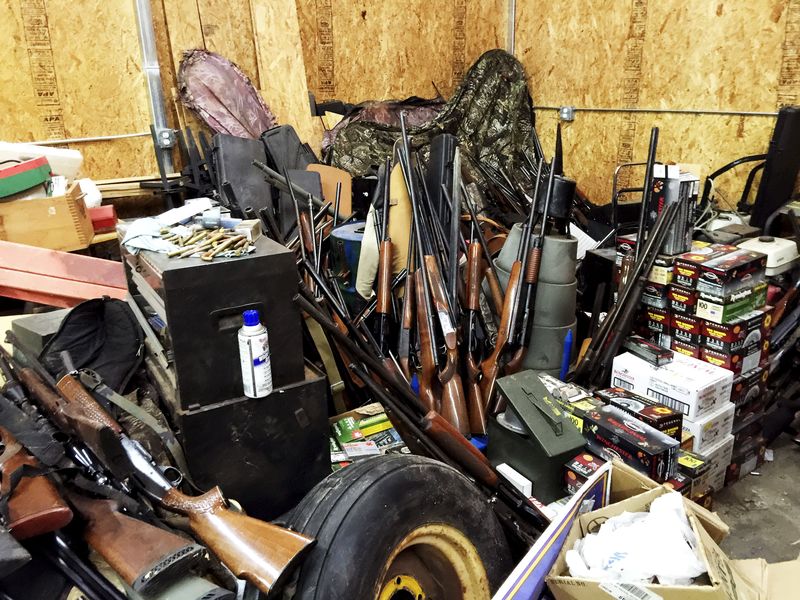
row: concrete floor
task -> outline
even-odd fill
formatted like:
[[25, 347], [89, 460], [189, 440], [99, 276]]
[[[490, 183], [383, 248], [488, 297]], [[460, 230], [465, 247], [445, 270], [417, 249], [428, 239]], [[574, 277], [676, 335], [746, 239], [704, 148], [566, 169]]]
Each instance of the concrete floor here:
[[777, 562], [795, 559], [800, 553], [800, 447], [794, 444], [788, 436], [783, 435], [773, 444], [774, 462], [766, 462], [757, 471], [760, 475], [751, 474], [716, 494], [713, 508], [731, 529], [729, 537], [722, 542], [722, 548], [732, 559], [763, 558], [770, 562]]

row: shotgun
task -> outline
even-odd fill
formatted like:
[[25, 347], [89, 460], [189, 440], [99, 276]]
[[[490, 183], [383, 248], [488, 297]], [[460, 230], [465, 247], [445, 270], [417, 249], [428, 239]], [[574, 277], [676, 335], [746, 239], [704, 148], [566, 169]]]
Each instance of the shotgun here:
[[377, 285], [376, 310], [377, 315], [375, 336], [383, 354], [387, 354], [389, 350], [389, 333], [392, 291], [391, 283], [393, 260], [393, 248], [391, 240], [388, 235], [388, 222], [390, 205], [389, 192], [389, 185], [391, 169], [391, 159], [387, 158], [385, 163], [384, 180], [384, 203], [381, 222], [379, 240], [380, 238]]
[[266, 594], [280, 583], [299, 559], [311, 546], [313, 540], [295, 532], [229, 510], [220, 489], [216, 487], [197, 498], [186, 496], [173, 486], [154, 464], [152, 459], [140, 445], [129, 438], [110, 414], [98, 404], [77, 379], [68, 373], [56, 384], [59, 392], [41, 406], [67, 434], [82, 439], [106, 467], [120, 480], [130, 479], [140, 490], [152, 498], [164, 509], [187, 516], [190, 529], [236, 576], [246, 579]]
[[495, 309], [495, 313], [500, 316], [504, 301], [504, 294], [500, 285], [496, 267], [493, 260], [486, 240], [481, 230], [474, 206], [463, 188], [462, 192], [470, 217], [471, 221], [474, 225], [477, 238], [485, 257], [488, 267], [486, 274], [486, 278], [489, 284], [490, 294]]
[[23, 540], [57, 530], [67, 525], [72, 520], [72, 512], [62, 499], [55, 486], [42, 471], [42, 466], [17, 440], [6, 428], [0, 426], [0, 474], [2, 478], [0, 485], [0, 495], [4, 498], [8, 498], [8, 529], [16, 539]]
[[772, 326], [773, 328], [781, 322], [787, 308], [793, 301], [800, 290], [800, 274], [797, 279], [790, 289], [786, 291], [779, 301], [775, 305], [772, 320]]
[[480, 373], [480, 360], [478, 342], [475, 333], [480, 308], [479, 301], [481, 274], [481, 248], [473, 238], [468, 248], [466, 294], [466, 348], [464, 354], [465, 370], [467, 377], [465, 384], [470, 428], [472, 434], [486, 435], [486, 425], [485, 406], [479, 383]]
[[204, 559], [205, 548], [171, 532], [122, 513], [118, 504], [112, 500], [91, 498], [71, 492], [66, 495], [70, 503], [85, 522], [83, 538], [135, 592], [146, 595], [169, 585], [174, 581], [183, 577]]
[[398, 337], [398, 347], [397, 354], [399, 363], [404, 374], [407, 380], [411, 381], [412, 376], [410, 363], [411, 343], [411, 336], [414, 320], [414, 274], [411, 270], [411, 266], [414, 250], [414, 237], [413, 232], [409, 237], [409, 241], [407, 257], [407, 264], [405, 270], [405, 284], [403, 294], [403, 300], [401, 314], [401, 319]]

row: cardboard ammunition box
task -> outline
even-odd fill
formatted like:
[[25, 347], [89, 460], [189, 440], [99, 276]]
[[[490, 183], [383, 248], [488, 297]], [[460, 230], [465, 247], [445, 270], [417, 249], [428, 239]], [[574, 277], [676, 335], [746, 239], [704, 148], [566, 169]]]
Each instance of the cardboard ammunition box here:
[[693, 488], [693, 494], [702, 494], [709, 490], [717, 491], [724, 487], [725, 475], [726, 471], [731, 459], [733, 451], [734, 436], [730, 434], [707, 449], [704, 454], [705, 459], [710, 465], [709, 470], [700, 477], [694, 479]]
[[698, 300], [695, 314], [699, 317], [720, 324], [727, 324], [755, 309], [763, 307], [766, 302], [767, 285], [764, 281], [752, 287], [743, 288], [725, 298], [715, 296], [702, 292]]
[[766, 389], [768, 378], [768, 371], [763, 368], [759, 367], [750, 371], [744, 372], [736, 377], [733, 382], [731, 397], [731, 402], [738, 406], [742, 406], [757, 400], [762, 395]]
[[700, 341], [702, 320], [690, 315], [677, 313], [672, 315], [672, 338], [684, 342], [691, 344], [696, 344]]
[[739, 427], [733, 431], [734, 439], [734, 453], [740, 453], [765, 443], [762, 433], [763, 431], [763, 424], [757, 415], [752, 420]]
[[675, 259], [673, 265], [673, 283], [677, 284], [685, 288], [694, 289], [700, 276], [700, 266], [703, 262], [729, 253], [739, 249], [734, 246], [719, 244], [712, 244], [712, 245], [697, 249], [693, 248], [692, 251], [678, 255]]
[[674, 475], [664, 482], [665, 486], [689, 498], [692, 488], [692, 479], [688, 476], [677, 471]]
[[623, 461], [646, 474], [657, 482], [662, 483], [674, 473], [679, 443], [674, 439], [642, 422], [615, 406], [604, 406], [594, 410], [587, 412], [584, 419], [584, 435], [587, 439], [605, 447], [613, 453], [618, 455]]
[[700, 358], [700, 346], [694, 343], [685, 342], [672, 338], [670, 348], [676, 352], [678, 352], [686, 356], [694, 358]]
[[735, 452], [731, 458], [731, 462], [726, 469], [725, 482], [726, 486], [731, 484], [739, 480], [758, 468], [763, 464], [766, 450], [766, 445], [763, 444], [749, 449], [744, 452]]
[[690, 433], [686, 431], [681, 428], [681, 438], [680, 442], [681, 442], [680, 448], [683, 450], [690, 451], [693, 446], [693, 437]]
[[604, 405], [603, 402], [596, 398], [590, 396], [574, 402], [566, 402], [559, 399], [554, 396], [553, 398], [564, 411], [569, 420], [573, 423], [578, 430], [582, 432], [584, 427], [584, 418], [586, 413], [591, 410], [594, 410]]
[[701, 455], [683, 449], [679, 449], [677, 459], [678, 471], [685, 474], [693, 479], [700, 477], [710, 469], [712, 465]]
[[758, 367], [762, 360], [767, 357], [769, 346], [769, 340], [765, 339], [761, 341], [733, 352], [725, 352], [719, 351], [709, 348], [702, 348], [700, 358], [709, 363], [730, 370], [736, 375], [753, 370]]
[[684, 414], [684, 418], [696, 419], [705, 412], [711, 411], [717, 406], [729, 401], [733, 377], [731, 372], [690, 357], [676, 353], [671, 363], [656, 368], [643, 360], [629, 353], [624, 353], [614, 358], [611, 385], [628, 389], [652, 398], [671, 408]]
[[650, 398], [619, 387], [614, 387], [594, 392], [596, 396], [606, 403], [621, 409], [637, 418], [648, 425], [680, 442], [681, 438], [683, 415], [678, 412]]
[[664, 309], [668, 307], [668, 297], [667, 295], [668, 287], [669, 286], [651, 282], [647, 282], [644, 287], [641, 298], [641, 302], [646, 306]]
[[694, 315], [698, 301], [698, 293], [694, 290], [673, 284], [668, 286], [667, 295], [667, 305], [670, 311], [674, 314]]
[[575, 494], [583, 484], [605, 461], [587, 452], [582, 452], [566, 463], [564, 467], [564, 479], [565, 491], [570, 494]]
[[642, 310], [644, 321], [648, 330], [657, 333], [664, 333], [668, 335], [670, 334], [671, 322], [671, 313], [666, 309], [649, 306], [644, 306]]
[[616, 265], [618, 269], [621, 265], [621, 262], [625, 255], [635, 251], [637, 240], [637, 234], [634, 233], [616, 237]]
[[693, 435], [693, 445], [692, 450], [697, 453], [703, 454], [716, 443], [732, 433], [733, 419], [735, 407], [732, 403], [728, 402], [719, 408], [702, 416], [695, 421], [684, 419], [682, 428]]
[[768, 333], [771, 322], [772, 307], [765, 307], [747, 313], [727, 324], [719, 324], [701, 319], [701, 346], [724, 352], [732, 352], [760, 341]]
[[738, 249], [733, 252], [704, 261], [700, 266], [700, 273], [697, 283], [697, 289], [702, 292], [706, 292], [723, 297], [745, 287], [750, 287], [764, 280], [766, 272], [766, 264], [767, 256], [759, 252], [743, 249]]

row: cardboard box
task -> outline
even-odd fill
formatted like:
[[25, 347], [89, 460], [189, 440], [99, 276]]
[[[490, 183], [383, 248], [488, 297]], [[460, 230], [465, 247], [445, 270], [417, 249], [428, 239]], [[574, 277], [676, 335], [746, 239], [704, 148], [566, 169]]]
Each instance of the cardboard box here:
[[697, 585], [681, 586], [670, 586], [657, 584], [635, 585], [626, 596], [610, 595], [601, 588], [602, 581], [570, 577], [566, 562], [566, 552], [574, 547], [576, 541], [596, 529], [597, 524], [625, 512], [647, 512], [652, 501], [669, 491], [662, 486], [639, 495], [577, 517], [573, 523], [556, 560], [546, 579], [547, 585], [555, 600], [596, 600], [602, 598], [617, 598], [651, 600], [781, 600], [793, 597], [796, 577], [800, 577], [800, 561], [767, 565], [763, 560], [749, 561], [730, 560], [722, 551], [698, 518], [698, 511], [704, 510], [688, 499], [684, 500], [689, 521], [698, 541], [697, 551], [707, 568], [707, 575], [699, 579]]
[[739, 480], [758, 468], [763, 464], [766, 450], [766, 445], [762, 444], [749, 449], [744, 452], [736, 452], [732, 457], [731, 462], [726, 469], [725, 484], [727, 486]]
[[680, 442], [681, 440], [683, 418], [682, 414], [650, 398], [619, 387], [614, 387], [596, 391], [595, 395], [605, 403], [615, 406], [632, 415], [643, 422]]
[[672, 317], [672, 339], [691, 344], [697, 344], [700, 340], [702, 320], [692, 315], [676, 313]]
[[700, 359], [716, 366], [732, 371], [735, 375], [754, 370], [768, 354], [769, 344], [769, 340], [765, 339], [764, 340], [738, 350], [729, 352], [721, 351], [706, 347], [701, 348], [700, 355]]
[[673, 338], [670, 344], [670, 348], [674, 351], [696, 359], [700, 358], [701, 350], [700, 346], [695, 343], [688, 343]]
[[642, 471], [657, 482], [663, 482], [673, 474], [676, 468], [676, 461], [679, 442], [659, 431], [643, 423], [619, 408], [612, 406], [604, 406], [594, 410], [587, 412], [584, 419], [584, 436], [589, 440], [610, 450], [628, 464]]
[[670, 311], [674, 314], [680, 314], [693, 315], [695, 314], [698, 301], [698, 293], [694, 290], [673, 284], [668, 286], [667, 297], [667, 305]]
[[87, 248], [91, 242], [94, 232], [90, 216], [84, 204], [83, 195], [79, 185], [73, 182], [65, 195], [46, 198], [24, 199], [0, 202], [0, 240], [64, 251], [72, 251]]
[[725, 473], [730, 462], [733, 452], [734, 436], [730, 433], [727, 437], [706, 449], [704, 456], [707, 462], [710, 466], [706, 472], [701, 476], [694, 479], [693, 488], [693, 495], [703, 494], [710, 490], [717, 491], [724, 487]]
[[751, 287], [765, 279], [767, 255], [759, 252], [740, 248], [732, 252], [704, 261], [700, 266], [700, 273], [697, 282], [697, 289], [702, 292], [707, 292], [716, 296], [725, 296], [747, 287]]
[[756, 343], [767, 337], [771, 320], [772, 307], [767, 307], [746, 313], [728, 324], [719, 324], [705, 320], [700, 320], [701, 345], [722, 352], [733, 352]]
[[715, 297], [701, 292], [698, 299], [695, 314], [699, 317], [720, 324], [729, 323], [749, 312], [764, 306], [766, 302], [767, 283], [763, 282], [752, 287], [748, 287], [740, 290], [728, 297]]
[[694, 248], [689, 252], [678, 255], [675, 259], [673, 265], [673, 282], [686, 288], [695, 289], [697, 281], [700, 275], [700, 265], [707, 260], [727, 254], [738, 249], [734, 246], [719, 244], [713, 244], [702, 248]]
[[765, 392], [769, 374], [767, 370], [761, 367], [757, 368], [747, 372], [743, 372], [734, 379], [732, 387], [731, 400], [737, 407], [751, 403], [756, 400]]
[[734, 454], [741, 453], [765, 443], [765, 441], [762, 435], [763, 425], [759, 418], [754, 418], [743, 425], [732, 431], [734, 438]]
[[700, 477], [710, 469], [712, 465], [702, 456], [693, 452], [685, 450], [681, 448], [678, 453], [678, 471], [684, 473], [693, 479]]
[[684, 419], [682, 428], [693, 435], [693, 451], [702, 454], [716, 443], [732, 432], [735, 404], [728, 402], [719, 408], [700, 417], [695, 421]]
[[643, 305], [664, 309], [668, 307], [668, 296], [667, 294], [669, 286], [651, 282], [647, 282], [644, 287], [641, 297], [641, 301]]
[[605, 461], [587, 452], [583, 452], [575, 457], [564, 465], [564, 481], [565, 491], [570, 494], [576, 493], [580, 487], [595, 472], [596, 472]]
[[687, 497], [690, 496], [692, 488], [692, 479], [688, 476], [677, 471], [671, 478], [664, 482], [664, 486], [682, 494]]
[[642, 313], [643, 319], [648, 330], [657, 333], [664, 333], [669, 334], [671, 329], [671, 314], [667, 309], [648, 306], [644, 306], [642, 309]]
[[582, 398], [575, 402], [565, 402], [554, 397], [557, 403], [564, 411], [566, 415], [579, 431], [583, 432], [584, 426], [584, 418], [587, 412], [598, 408], [604, 405], [599, 399], [592, 397]]
[[671, 363], [658, 367], [654, 367], [645, 361], [629, 353], [624, 353], [614, 358], [611, 382], [612, 386], [626, 388], [654, 399], [672, 409], [683, 413], [684, 417], [695, 420], [701, 415], [728, 401], [730, 397], [733, 376], [731, 372], [714, 366], [699, 360], [676, 353]]

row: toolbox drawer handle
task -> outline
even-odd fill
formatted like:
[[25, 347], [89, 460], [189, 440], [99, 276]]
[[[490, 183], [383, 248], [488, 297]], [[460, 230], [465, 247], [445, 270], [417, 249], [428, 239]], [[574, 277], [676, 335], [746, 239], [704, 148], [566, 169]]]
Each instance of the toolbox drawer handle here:
[[237, 331], [243, 324], [242, 313], [246, 310], [258, 310], [261, 315], [264, 315], [264, 308], [262, 302], [257, 302], [238, 306], [222, 308], [211, 312], [210, 316], [213, 322], [215, 322], [219, 332], [224, 333], [232, 331]]

